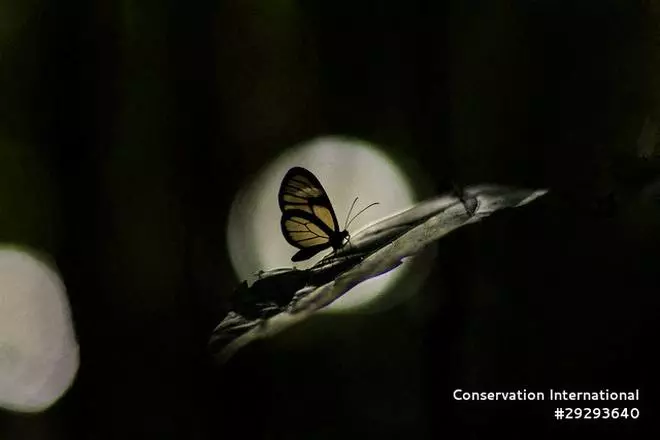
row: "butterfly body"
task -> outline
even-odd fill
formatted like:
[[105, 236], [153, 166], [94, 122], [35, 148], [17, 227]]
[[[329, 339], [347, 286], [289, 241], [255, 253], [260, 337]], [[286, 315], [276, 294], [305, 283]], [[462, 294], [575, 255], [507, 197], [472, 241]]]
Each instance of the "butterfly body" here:
[[345, 229], [341, 230], [331, 203], [325, 190], [317, 178], [309, 171], [301, 167], [293, 167], [287, 172], [282, 181], [278, 195], [278, 200], [282, 215], [280, 224], [282, 232], [287, 242], [300, 250], [291, 258], [293, 262], [309, 259], [319, 252], [331, 248], [336, 251], [342, 247], [349, 235]]

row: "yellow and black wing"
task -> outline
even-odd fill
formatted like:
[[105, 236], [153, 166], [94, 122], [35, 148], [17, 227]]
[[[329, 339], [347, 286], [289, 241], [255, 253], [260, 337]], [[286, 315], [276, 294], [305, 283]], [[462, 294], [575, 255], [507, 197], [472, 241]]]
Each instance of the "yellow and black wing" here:
[[317, 253], [325, 249], [332, 248], [334, 242], [333, 237], [334, 233], [315, 217], [307, 212], [299, 210], [288, 210], [283, 213], [281, 221], [281, 228], [284, 236], [288, 243], [300, 249], [301, 250], [292, 257], [292, 261], [301, 261], [310, 258]]
[[289, 210], [299, 210], [307, 212], [315, 217], [333, 231], [339, 233], [339, 227], [338, 222], [330, 201], [325, 190], [317, 178], [309, 171], [300, 167], [294, 167], [289, 170], [283, 179], [280, 188], [278, 196], [279, 206], [283, 213]]
[[336, 249], [340, 248], [347, 233], [340, 230], [336, 216], [326, 192], [316, 177], [309, 171], [300, 167], [294, 167], [289, 170], [282, 181], [278, 195], [279, 206], [282, 212], [281, 225], [282, 233], [289, 244], [301, 249], [292, 259], [292, 261], [299, 261], [307, 259], [319, 252], [330, 247]]

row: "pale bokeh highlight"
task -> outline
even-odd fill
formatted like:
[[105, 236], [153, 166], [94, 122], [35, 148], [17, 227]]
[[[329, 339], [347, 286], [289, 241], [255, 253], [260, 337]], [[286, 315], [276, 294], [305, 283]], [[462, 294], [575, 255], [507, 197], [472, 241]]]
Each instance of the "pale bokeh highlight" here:
[[45, 264], [26, 252], [16, 248], [0, 248], [0, 406], [14, 411], [29, 412], [43, 411], [57, 401], [71, 385], [78, 370], [79, 360], [78, 346], [75, 338], [69, 306], [65, 293], [65, 287], [57, 274]]

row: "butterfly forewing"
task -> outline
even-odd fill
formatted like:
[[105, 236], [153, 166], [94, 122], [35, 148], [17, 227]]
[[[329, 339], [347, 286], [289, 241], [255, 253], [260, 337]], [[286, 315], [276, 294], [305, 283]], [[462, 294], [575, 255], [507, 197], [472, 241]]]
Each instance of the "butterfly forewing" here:
[[329, 228], [333, 231], [339, 232], [339, 225], [326, 192], [321, 184], [318, 180], [312, 173], [305, 169], [300, 167], [294, 167], [287, 172], [282, 182], [278, 198], [280, 207], [283, 212], [290, 210], [301, 210], [313, 215], [324, 223]]

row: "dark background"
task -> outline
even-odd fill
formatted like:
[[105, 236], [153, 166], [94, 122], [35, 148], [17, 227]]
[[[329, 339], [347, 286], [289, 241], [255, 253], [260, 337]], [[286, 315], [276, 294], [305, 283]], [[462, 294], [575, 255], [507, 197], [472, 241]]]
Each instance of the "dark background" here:
[[[81, 349], [81, 368], [71, 391], [47, 412], [33, 416], [0, 413], [0, 439], [73, 439], [350, 438], [488, 438], [495, 432], [522, 432], [529, 438], [550, 438], [580, 429], [593, 433], [628, 431], [619, 438], [642, 438], [641, 426], [657, 413], [658, 265], [660, 253], [660, 209], [657, 196], [641, 190], [658, 175], [658, 158], [639, 157], [637, 140], [645, 120], [660, 121], [659, 4], [652, 1], [331, 1], [115, 1], [51, 0], [15, 5], [21, 22], [0, 48], [0, 134], [3, 150], [1, 240], [29, 245], [52, 254], [66, 283]], [[270, 342], [250, 346], [223, 369], [214, 369], [206, 350], [208, 338], [227, 310], [227, 299], [237, 284], [226, 250], [225, 229], [229, 206], [239, 187], [289, 145], [326, 133], [357, 136], [379, 144], [433, 176], [434, 192], [446, 191], [454, 181], [464, 184], [491, 182], [551, 190], [550, 194], [523, 209], [503, 212], [440, 241], [432, 273], [415, 299], [379, 315], [318, 316]], [[554, 422], [552, 403], [454, 402], [450, 396], [455, 387], [478, 392], [552, 389], [641, 391], [640, 420]]]

